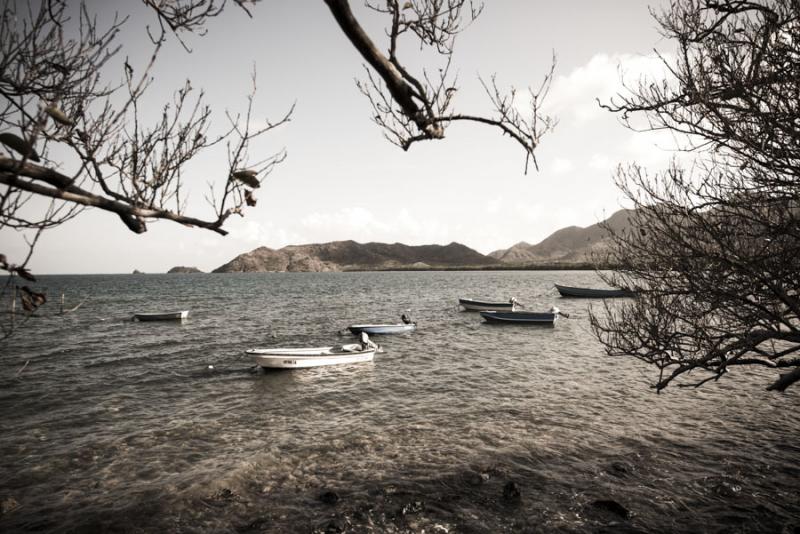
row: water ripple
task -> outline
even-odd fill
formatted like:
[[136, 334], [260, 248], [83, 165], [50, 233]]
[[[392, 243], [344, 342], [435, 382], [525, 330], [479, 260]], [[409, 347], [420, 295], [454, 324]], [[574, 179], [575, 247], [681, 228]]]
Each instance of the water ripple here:
[[[556, 298], [551, 284], [593, 285], [594, 273], [450, 272], [446, 273], [362, 273], [43, 277], [51, 292], [92, 297], [75, 315], [38, 317], [14, 338], [0, 359], [0, 404], [4, 415], [0, 437], [0, 498], [7, 513], [0, 517], [0, 530], [253, 532], [320, 531], [342, 527], [357, 532], [493, 532], [546, 531], [592, 532], [600, 530], [773, 532], [797, 527], [800, 449], [795, 445], [800, 423], [793, 417], [800, 399], [794, 391], [779, 396], [762, 390], [767, 371], [741, 371], [699, 390], [674, 388], [658, 396], [648, 387], [654, 371], [633, 360], [606, 357], [588, 329], [589, 302]], [[368, 364], [275, 373], [254, 368], [242, 351], [253, 346], [320, 345], [344, 342], [339, 330], [352, 323], [395, 321], [408, 309], [419, 323], [416, 333], [379, 339], [385, 350]], [[492, 326], [455, 307], [459, 297], [507, 298], [513, 295], [533, 310], [557, 305], [571, 316], [552, 328]], [[191, 308], [190, 319], [180, 325], [130, 322], [134, 311]], [[620, 512], [609, 501], [629, 512], [627, 520], [613, 514]]]

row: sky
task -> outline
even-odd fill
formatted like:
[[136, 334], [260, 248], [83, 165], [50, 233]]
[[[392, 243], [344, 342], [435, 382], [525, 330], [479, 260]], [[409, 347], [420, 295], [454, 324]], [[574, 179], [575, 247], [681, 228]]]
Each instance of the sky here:
[[[555, 52], [558, 65], [546, 107], [560, 121], [555, 130], [545, 136], [536, 152], [540, 170], [524, 173], [524, 150], [496, 129], [476, 124], [455, 124], [448, 128], [445, 140], [416, 143], [407, 153], [385, 140], [381, 130], [370, 120], [371, 107], [355, 86], [355, 79], [365, 79], [363, 62], [321, 0], [269, 0], [254, 6], [252, 19], [233, 6], [208, 23], [205, 36], [187, 36], [191, 54], [172, 40], [160, 57], [146, 101], [153, 116], [188, 77], [195, 88], [202, 88], [221, 128], [225, 112], [244, 111], [254, 67], [258, 86], [254, 107], [256, 120], [277, 119], [295, 104], [291, 122], [261, 138], [251, 152], [268, 155], [285, 147], [288, 156], [257, 190], [258, 205], [229, 220], [227, 237], [165, 221], [150, 222], [148, 232], [138, 235], [129, 231], [114, 214], [89, 209], [73, 220], [43, 234], [28, 267], [35, 273], [93, 273], [164, 272], [177, 264], [211, 270], [252, 249], [351, 239], [360, 242], [402, 242], [408, 245], [462, 243], [485, 254], [523, 241], [535, 244], [562, 227], [594, 225], [627, 204], [613, 182], [613, 171], [619, 163], [637, 161], [653, 169], [664, 167], [671, 156], [671, 140], [662, 135], [632, 132], [621, 125], [617, 117], [596, 105], [622, 90], [621, 81], [664, 74], [654, 50], [668, 57], [674, 45], [661, 37], [647, 5], [659, 9], [659, 3], [640, 0], [487, 0], [483, 15], [457, 38], [454, 66], [460, 76], [454, 109], [466, 113], [488, 115], [492, 110], [477, 77], [497, 76], [498, 86], [538, 87]], [[119, 38], [124, 50], [108, 68], [108, 80], [120, 80], [122, 59], [141, 69], [150, 53], [145, 27], [156, 23], [154, 15], [135, 2], [94, 0], [87, 5], [104, 19], [117, 12], [132, 16]], [[206, 155], [184, 175], [184, 186], [189, 192], [189, 214], [210, 217], [204, 198], [208, 181], [224, 181], [227, 158], [224, 152]], [[353, 0], [353, 11], [382, 50], [384, 21]], [[439, 66], [418, 57], [418, 43], [402, 42], [399, 55], [414, 72]], [[23, 252], [21, 236], [6, 231], [0, 234], [3, 251], [10, 257]]]

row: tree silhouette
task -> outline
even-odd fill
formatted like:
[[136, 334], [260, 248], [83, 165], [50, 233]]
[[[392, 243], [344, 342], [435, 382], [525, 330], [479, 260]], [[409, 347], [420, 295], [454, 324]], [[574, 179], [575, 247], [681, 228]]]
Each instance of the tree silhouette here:
[[594, 329], [610, 355], [632, 355], [661, 370], [654, 386], [659, 392], [681, 376], [680, 386], [696, 386], [718, 379], [737, 366], [759, 366], [780, 371], [768, 389], [783, 391], [800, 378], [800, 171], [800, 1], [680, 0], [656, 18], [665, 34], [678, 42], [677, 60], [668, 66], [671, 78], [658, 82], [643, 80], [632, 94], [605, 106], [627, 122], [643, 116], [650, 130], [667, 130], [679, 135], [697, 158], [690, 167], [676, 163], [655, 175], [635, 164], [618, 168], [617, 182], [637, 209], [631, 219], [633, 231], [615, 233], [610, 262], [620, 267], [606, 278], [609, 283], [638, 290], [639, 298], [620, 305], [609, 305], [591, 315]]
[[[174, 36], [188, 49], [183, 37], [188, 33], [202, 34], [208, 22], [225, 10], [226, 0], [143, 0], [159, 23], [146, 29], [152, 49], [148, 66], [137, 70], [124, 60], [121, 85], [108, 82], [112, 61], [124, 51], [117, 35], [128, 19], [118, 17], [102, 28], [86, 3], [77, 7], [64, 0], [2, 0], [0, 28], [0, 229], [26, 232], [29, 248], [26, 258], [1, 258], [0, 267], [11, 274], [5, 290], [13, 286], [15, 277], [35, 279], [26, 267], [42, 232], [63, 223], [90, 207], [113, 213], [133, 232], [144, 233], [150, 220], [168, 220], [226, 235], [225, 224], [232, 215], [243, 216], [246, 208], [256, 205], [255, 189], [287, 157], [284, 149], [261, 158], [251, 154], [251, 142], [291, 120], [293, 105], [278, 120], [254, 121], [255, 75], [244, 112], [224, 114], [225, 128], [212, 135], [212, 111], [189, 81], [176, 90], [155, 124], [145, 124], [144, 94], [153, 86], [152, 71], [168, 38]], [[386, 16], [388, 22], [386, 52], [381, 52], [356, 19], [347, 0], [325, 0], [336, 22], [366, 62], [367, 82], [357, 84], [373, 106], [373, 119], [384, 129], [387, 139], [407, 150], [416, 141], [443, 138], [447, 125], [455, 121], [473, 121], [498, 128], [524, 147], [526, 170], [542, 135], [554, 126], [554, 121], [540, 112], [552, 75], [552, 67], [539, 89], [528, 94], [529, 113], [523, 114], [513, 88], [504, 96], [493, 81], [484, 84], [495, 115], [488, 117], [453, 112], [457, 81], [450, 71], [455, 36], [479, 15], [484, 7], [469, 0], [427, 0], [367, 2], [367, 7]], [[188, 206], [184, 182], [189, 164], [211, 149], [226, 150], [227, 162], [213, 173], [220, 179], [211, 183], [207, 197], [213, 215], [201, 217], [196, 206]], [[441, 60], [434, 77], [426, 70], [415, 75], [400, 60], [401, 42], [436, 51]], [[252, 1], [236, 0], [232, 3], [250, 16]]]

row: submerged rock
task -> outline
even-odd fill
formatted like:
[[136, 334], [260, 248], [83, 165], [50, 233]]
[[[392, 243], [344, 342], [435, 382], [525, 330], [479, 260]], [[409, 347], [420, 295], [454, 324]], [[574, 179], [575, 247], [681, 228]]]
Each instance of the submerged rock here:
[[249, 523], [236, 527], [236, 532], [243, 534], [254, 532], [262, 532], [266, 531], [271, 524], [270, 519], [265, 517], [261, 517], [254, 520]]
[[518, 504], [521, 500], [521, 491], [518, 485], [514, 481], [510, 481], [505, 484], [503, 491], [503, 501], [508, 504]]
[[323, 526], [314, 530], [315, 534], [317, 533], [324, 534], [337, 534], [345, 532], [347, 526], [346, 522], [338, 518], [332, 519]]
[[742, 486], [738, 480], [728, 477], [710, 477], [706, 482], [710, 488], [711, 491], [717, 495], [724, 498], [733, 498], [741, 494]]
[[331, 505], [335, 504], [340, 500], [340, 496], [334, 491], [328, 490], [319, 495], [318, 499], [323, 503]]
[[608, 466], [607, 472], [615, 477], [622, 478], [627, 476], [633, 472], [633, 467], [625, 462], [621, 461], [614, 461]]
[[0, 516], [5, 515], [19, 507], [19, 503], [12, 497], [8, 497], [3, 499], [0, 503]]
[[211, 499], [218, 502], [225, 502], [238, 501], [241, 497], [229, 488], [223, 488], [211, 495]]
[[480, 486], [487, 482], [490, 477], [488, 473], [479, 472], [471, 471], [467, 471], [463, 476], [464, 482], [469, 485], [475, 487]]
[[592, 507], [598, 510], [604, 511], [623, 519], [629, 519], [630, 513], [625, 507], [616, 501], [611, 499], [598, 499], [591, 503]]

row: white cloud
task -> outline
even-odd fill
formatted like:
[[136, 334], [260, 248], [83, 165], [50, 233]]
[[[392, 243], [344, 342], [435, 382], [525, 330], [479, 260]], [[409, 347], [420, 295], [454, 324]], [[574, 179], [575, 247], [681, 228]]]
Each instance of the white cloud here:
[[[303, 235], [290, 231], [283, 227], [278, 227], [274, 222], [264, 222], [252, 219], [234, 219], [227, 227], [230, 233], [231, 240], [242, 243], [248, 246], [267, 246], [271, 248], [280, 248], [287, 245], [300, 243], [304, 241]], [[220, 246], [215, 241], [209, 241], [216, 246]]]
[[361, 242], [377, 241], [382, 242], [401, 242], [409, 244], [446, 243], [453, 240], [453, 229], [434, 218], [419, 218], [404, 208], [391, 215], [382, 214], [380, 218], [365, 207], [345, 207], [337, 210], [311, 213], [300, 220], [300, 225], [310, 235], [314, 235], [317, 242], [351, 239]]
[[[611, 54], [600, 53], [592, 57], [588, 63], [575, 69], [566, 75], [556, 76], [545, 104], [546, 112], [557, 115], [562, 121], [570, 119], [579, 123], [588, 122], [609, 114], [598, 105], [598, 100], [605, 103], [617, 94], [625, 93], [625, 86], [635, 86], [640, 79], [655, 80], [663, 80], [667, 72], [661, 59], [655, 55]], [[662, 56], [669, 61], [672, 56]]]

